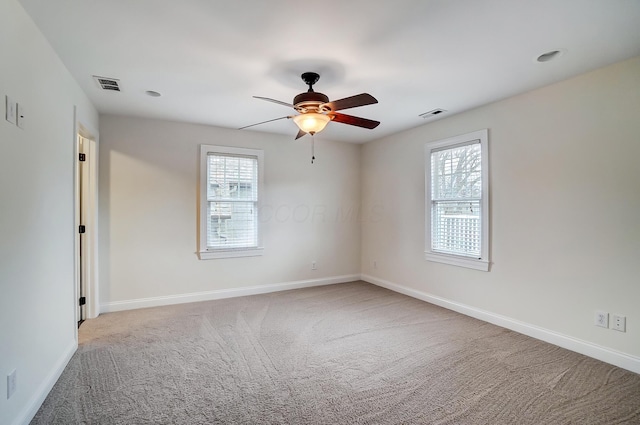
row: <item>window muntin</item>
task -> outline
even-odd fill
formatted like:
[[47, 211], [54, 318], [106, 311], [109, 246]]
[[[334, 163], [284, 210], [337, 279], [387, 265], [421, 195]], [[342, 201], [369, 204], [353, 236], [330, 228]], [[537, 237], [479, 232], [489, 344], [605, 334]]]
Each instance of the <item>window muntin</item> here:
[[487, 130], [480, 131], [427, 144], [425, 148], [427, 170], [426, 175], [426, 245], [425, 256], [427, 260], [435, 261], [488, 271], [488, 181]]
[[257, 255], [262, 253], [258, 215], [259, 211], [259, 197], [261, 190], [263, 152], [258, 150], [201, 145], [201, 183], [203, 187], [201, 191], [200, 258], [212, 258]]

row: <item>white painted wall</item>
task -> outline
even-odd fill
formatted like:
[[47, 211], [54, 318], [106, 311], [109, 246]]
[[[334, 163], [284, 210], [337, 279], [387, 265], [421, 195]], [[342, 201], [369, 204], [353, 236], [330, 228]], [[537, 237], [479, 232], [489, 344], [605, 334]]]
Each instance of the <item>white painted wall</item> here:
[[[75, 349], [74, 256], [74, 104], [90, 126], [98, 127], [97, 113], [33, 22], [15, 0], [0, 0], [0, 212], [0, 424], [20, 423], [29, 419], [42, 402], [60, 369]], [[24, 131], [5, 121], [5, 94], [23, 104], [27, 119]], [[6, 395], [6, 375], [13, 369], [17, 369], [18, 391], [8, 401]]]
[[[102, 115], [100, 122], [100, 297], [105, 309], [112, 310], [117, 302], [273, 284], [360, 274], [360, 225], [355, 213], [360, 203], [360, 146], [316, 139], [316, 163], [311, 165], [310, 136], [294, 142], [295, 128], [292, 122], [291, 137], [277, 135], [147, 119]], [[207, 260], [198, 260], [196, 253], [199, 144], [208, 144], [263, 149], [265, 153], [265, 185], [263, 218], [264, 256]], [[317, 271], [310, 270], [312, 260], [317, 261]], [[147, 305], [134, 302], [129, 307]], [[167, 298], [159, 303], [176, 302]]]
[[[378, 207], [377, 216], [364, 222], [362, 228], [362, 273], [371, 277], [535, 326], [640, 358], [640, 165], [640, 58], [635, 58], [549, 86], [447, 118], [364, 145], [362, 149], [362, 208]], [[491, 206], [492, 210], [490, 239], [492, 268], [489, 273], [424, 261], [424, 143], [489, 127]], [[595, 327], [593, 323], [596, 308], [627, 316], [627, 333]]]

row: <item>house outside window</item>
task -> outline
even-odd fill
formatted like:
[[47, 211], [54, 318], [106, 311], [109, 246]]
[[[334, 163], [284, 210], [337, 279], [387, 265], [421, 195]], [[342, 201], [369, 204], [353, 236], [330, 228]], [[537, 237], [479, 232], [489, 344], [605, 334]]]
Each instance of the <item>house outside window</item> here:
[[259, 150], [208, 145], [201, 145], [200, 160], [200, 209], [199, 232], [199, 259], [209, 259], [263, 255], [259, 214], [263, 175], [263, 151]]
[[426, 231], [425, 256], [427, 260], [486, 271], [489, 269], [489, 240], [488, 129], [474, 132], [430, 143], [425, 146], [426, 182], [426, 220], [425, 227]]

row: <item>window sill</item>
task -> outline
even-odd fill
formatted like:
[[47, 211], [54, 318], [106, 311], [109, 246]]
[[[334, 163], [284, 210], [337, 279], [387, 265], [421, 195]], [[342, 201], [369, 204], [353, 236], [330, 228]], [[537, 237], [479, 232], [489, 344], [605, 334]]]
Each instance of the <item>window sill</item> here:
[[217, 250], [206, 251], [202, 251], [197, 253], [200, 260], [243, 257], [261, 256], [264, 252], [264, 248], [260, 247], [261, 248], [241, 249]]
[[483, 271], [488, 272], [489, 270], [489, 262], [485, 260], [481, 260], [467, 257], [443, 254], [429, 251], [425, 251], [425, 259], [429, 261], [436, 262]]

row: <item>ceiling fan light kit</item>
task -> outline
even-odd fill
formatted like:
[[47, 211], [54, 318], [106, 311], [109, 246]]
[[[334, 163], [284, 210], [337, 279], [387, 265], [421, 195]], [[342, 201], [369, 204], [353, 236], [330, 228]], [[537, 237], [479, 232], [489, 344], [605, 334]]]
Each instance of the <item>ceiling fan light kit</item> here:
[[313, 90], [313, 85], [319, 80], [320, 75], [314, 72], [306, 72], [301, 75], [302, 80], [309, 86], [308, 90], [295, 96], [292, 103], [285, 102], [265, 97], [255, 96], [255, 98], [290, 107], [296, 111], [299, 115], [282, 117], [242, 127], [240, 129], [251, 127], [273, 121], [292, 118], [299, 129], [296, 139], [308, 134], [313, 135], [323, 130], [329, 122], [333, 121], [349, 125], [370, 129], [376, 128], [380, 122], [336, 112], [341, 110], [378, 103], [377, 99], [366, 93], [332, 101], [324, 94]]
[[323, 130], [331, 119], [328, 115], [320, 113], [310, 112], [294, 116], [293, 120], [300, 130], [306, 133], [313, 135]]

